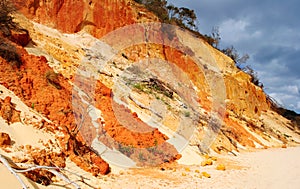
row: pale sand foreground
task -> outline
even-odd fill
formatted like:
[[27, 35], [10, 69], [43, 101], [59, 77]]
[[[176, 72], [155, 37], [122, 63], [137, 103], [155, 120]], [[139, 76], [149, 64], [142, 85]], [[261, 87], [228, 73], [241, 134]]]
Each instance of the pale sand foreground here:
[[239, 155], [238, 159], [239, 165], [243, 166], [241, 170], [231, 170], [225, 171], [225, 174], [218, 174], [210, 180], [206, 180], [199, 185], [208, 188], [231, 188], [268, 189], [296, 189], [300, 188], [300, 146], [295, 148], [279, 149], [270, 149], [249, 153], [244, 153]]
[[[122, 174], [112, 174], [98, 179], [94, 179], [89, 183], [94, 186], [104, 188], [191, 188], [212, 188], [255, 189], [255, 188], [260, 189], [278, 189], [295, 189], [300, 188], [300, 147], [295, 148], [279, 149], [270, 149], [247, 153], [240, 153], [237, 157], [229, 156], [218, 156], [217, 164], [221, 162], [225, 164], [228, 170], [224, 171], [219, 171], [215, 170], [215, 165], [204, 167], [197, 165], [184, 166], [182, 165], [176, 165], [174, 167], [168, 167], [163, 171], [157, 168], [140, 169], [123, 171]], [[0, 188], [20, 188], [20, 186], [8, 171], [0, 164]], [[199, 173], [195, 170], [205, 171], [211, 174], [211, 178], [199, 178]], [[30, 188], [42, 187], [43, 188], [65, 188], [57, 185], [55, 186], [45, 187], [29, 184]], [[88, 188], [88, 185], [82, 185], [82, 188]], [[66, 188], [72, 188], [69, 184]]]

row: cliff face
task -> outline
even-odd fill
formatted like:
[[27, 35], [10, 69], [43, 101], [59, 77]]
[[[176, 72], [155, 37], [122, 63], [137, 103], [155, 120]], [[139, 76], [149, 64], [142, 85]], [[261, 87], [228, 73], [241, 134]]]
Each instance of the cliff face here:
[[[9, 41], [5, 42], [15, 46], [17, 51], [21, 57], [22, 65], [18, 68], [9, 62], [2, 58], [0, 60], [0, 85], [11, 91], [15, 95], [22, 100], [22, 102], [33, 109], [34, 111], [39, 112], [45, 117], [33, 124], [41, 130], [45, 129], [49, 132], [54, 133], [63, 133], [62, 136], [55, 135], [61, 146], [61, 153], [50, 155], [43, 160], [37, 160], [38, 164], [43, 165], [50, 165], [51, 159], [55, 159], [60, 156], [59, 164], [65, 164], [66, 156], [68, 156], [79, 166], [85, 170], [97, 175], [101, 173], [104, 174], [109, 172], [108, 164], [100, 158], [94, 153], [82, 144], [82, 141], [75, 141], [69, 131], [74, 129], [74, 119], [71, 108], [71, 85], [60, 75], [55, 73], [52, 68], [50, 68], [45, 57], [30, 55], [20, 46]], [[10, 104], [11, 97], [6, 97], [3, 103], [0, 104], [2, 117], [9, 123], [12, 122], [21, 122], [30, 125], [33, 121], [24, 117], [24, 112], [20, 113], [14, 109], [15, 105]], [[40, 152], [36, 152], [42, 157], [46, 151], [41, 150]], [[93, 164], [87, 159], [94, 159]], [[25, 157], [21, 161], [28, 161]], [[51, 122], [47, 122], [47, 120], [51, 120]]]
[[127, 0], [121, 0], [113, 1], [107, 0], [103, 1], [83, 0], [55, 0], [51, 1], [35, 0], [16, 1], [15, 3], [22, 13], [23, 13], [33, 20], [59, 30], [66, 33], [72, 33], [77, 32], [85, 28], [97, 37], [101, 37], [105, 34], [118, 28], [130, 24], [135, 23], [137, 14], [130, 6], [132, 2]]
[[[69, 0], [57, 0], [46, 2], [38, 0], [29, 0], [20, 2], [16, 1], [16, 5], [21, 8], [21, 12], [33, 20], [59, 30], [66, 33], [75, 33], [85, 29], [94, 36], [98, 38], [121, 27], [147, 20], [144, 18], [146, 14], [143, 9], [136, 4], [129, 0], [103, 1], [99, 1], [93, 2], [92, 0], [88, 1], [80, 0], [75, 1]], [[220, 60], [216, 60], [224, 70], [226, 72], [232, 72], [225, 76], [227, 95], [231, 101], [228, 105], [228, 108], [240, 115], [245, 114], [248, 116], [252, 117], [257, 114], [260, 115], [261, 111], [265, 111], [270, 108], [263, 91], [256, 87], [249, 81], [250, 77], [242, 72], [234, 68], [233, 62], [222, 54], [209, 47], [213, 55]], [[165, 53], [166, 59], [172, 59], [177, 56], [176, 60], [181, 59], [174, 51], [170, 50]], [[159, 49], [160, 53], [162, 54], [163, 49]], [[154, 16], [152, 21], [157, 21]], [[233, 70], [227, 70], [230, 66]], [[241, 88], [246, 90], [240, 90]]]
[[[130, 29], [119, 38], [108, 38], [104, 35], [117, 29], [131, 24], [149, 21], [159, 21], [156, 17], [141, 6], [130, 0], [106, 0], [102, 1], [86, 0], [55, 0], [51, 1], [33, 0], [13, 0], [15, 4], [27, 18], [20, 15], [15, 15], [16, 21], [29, 32], [34, 44], [26, 47], [27, 52], [40, 56], [28, 55], [23, 48], [22, 53], [26, 63], [21, 69], [30, 71], [16, 73], [14, 77], [21, 74], [21, 79], [15, 79], [12, 85], [8, 71], [2, 66], [1, 83], [25, 101], [29, 107], [34, 103], [37, 110], [59, 125], [64, 125], [72, 129], [77, 124], [69, 111], [71, 107], [76, 110], [71, 104], [72, 88], [67, 81], [79, 86], [83, 83], [76, 83], [76, 74], [81, 62], [86, 61], [92, 67], [105, 59], [99, 51], [114, 54], [113, 50], [97, 44], [96, 40], [104, 36], [101, 40], [113, 45], [117, 44], [131, 34], [141, 29], [142, 32], [137, 33], [147, 44], [136, 44], [122, 48], [114, 47], [119, 50], [112, 60], [97, 70], [97, 79], [83, 76], [82, 81], [96, 82], [97, 86], [90, 86], [97, 93], [94, 97], [88, 89], [83, 91], [95, 100], [94, 107], [101, 112], [101, 116], [94, 118], [87, 118], [83, 124], [81, 134], [88, 145], [93, 145], [93, 139], [97, 139], [111, 148], [118, 149], [134, 160], [142, 164], [147, 164], [140, 154], [151, 156], [151, 147], [158, 146], [159, 151], [166, 151], [153, 157], [152, 162], [161, 163], [167, 160], [172, 161], [179, 158], [177, 146], [168, 142], [171, 136], [169, 131], [185, 130], [190, 125], [195, 125], [196, 131], [192, 134], [189, 130], [182, 134], [188, 133], [186, 139], [193, 136], [190, 142], [190, 148], [197, 146], [201, 149], [202, 140], [205, 140], [204, 132], [210, 125], [210, 120], [215, 113], [220, 115], [223, 126], [217, 130], [218, 137], [211, 147], [217, 152], [238, 150], [242, 147], [264, 147], [281, 146], [286, 144], [293, 145], [300, 141], [297, 128], [293, 127], [290, 121], [273, 112], [265, 94], [262, 89], [251, 83], [250, 76], [239, 70], [231, 59], [212, 47], [202, 39], [182, 34], [175, 29], [171, 35], [175, 41], [186, 41], [192, 49], [198, 49], [191, 54], [188, 50], [183, 53], [176, 49], [163, 44], [150, 43], [160, 38], [166, 45], [170, 39], [159, 28], [149, 33], [143, 28], [136, 28]], [[213, 109], [214, 103], [213, 99], [219, 90], [219, 85], [212, 85], [217, 73], [221, 74], [220, 80], [224, 81], [225, 96], [219, 110]], [[40, 81], [32, 70], [43, 75], [52, 70], [61, 74], [53, 84], [59, 84], [62, 89], [57, 90], [48, 86], [46, 80]], [[170, 62], [162, 66], [154, 61], [146, 67], [141, 63], [134, 63], [145, 58], [159, 59]], [[204, 65], [200, 68], [191, 57], [200, 57], [202, 62], [211, 61], [216, 63], [212, 65]], [[158, 128], [153, 129], [149, 117], [160, 123], [168, 132]], [[116, 89], [115, 79], [127, 83]], [[34, 89], [37, 85], [39, 89], [44, 88], [41, 83], [49, 89], [51, 93]], [[143, 76], [148, 75], [147, 69], [154, 73], [161, 72], [149, 78]], [[102, 162], [102, 166], [100, 172], [105, 173], [107, 169], [106, 164]], [[88, 119], [91, 125], [97, 122], [97, 127], [84, 126]], [[77, 90], [75, 94], [77, 100], [83, 98]], [[137, 127], [145, 129], [137, 132], [131, 132]], [[125, 92], [126, 86], [130, 88], [130, 95]], [[127, 146], [143, 150], [134, 151]], [[138, 79], [131, 75], [142, 75]], [[114, 99], [116, 95], [120, 95], [120, 99]], [[118, 94], [118, 90], [125, 88], [123, 91]], [[143, 39], [143, 34], [150, 36]], [[115, 116], [118, 111], [120, 116]], [[79, 117], [83, 115], [74, 115]]]

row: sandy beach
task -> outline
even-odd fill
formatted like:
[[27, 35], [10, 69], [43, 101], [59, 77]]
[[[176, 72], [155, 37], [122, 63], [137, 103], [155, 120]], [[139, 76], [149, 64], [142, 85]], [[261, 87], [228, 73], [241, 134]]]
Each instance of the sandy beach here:
[[284, 188], [295, 189], [300, 187], [300, 164], [299, 160], [300, 154], [300, 147], [295, 148], [277, 149], [270, 149], [253, 152], [242, 153], [237, 157], [230, 158], [232, 162], [236, 163], [235, 165], [241, 166], [240, 169], [236, 169], [228, 170], [222, 173], [216, 171], [213, 175], [211, 180], [206, 179], [195, 188], [228, 188], [237, 189], [241, 188], [254, 189], [279, 189]]
[[[150, 188], [189, 188], [193, 189], [202, 188], [219, 188], [238, 189], [242, 188], [247, 189], [297, 189], [300, 185], [300, 164], [299, 160], [300, 154], [300, 147], [293, 147], [295, 148], [269, 149], [252, 152], [241, 153], [237, 156], [223, 156], [217, 155], [218, 160], [212, 166], [188, 165], [188, 166], [179, 164], [175, 165], [167, 165], [156, 168], [132, 169], [125, 170], [98, 178], [93, 178], [86, 183], [97, 188]], [[0, 168], [1, 177], [0, 178], [1, 188], [21, 188], [16, 179], [10, 174], [1, 163]], [[26, 181], [29, 188], [73, 188], [69, 185], [60, 184], [52, 185], [47, 187], [36, 184], [32, 185], [32, 182]], [[222, 163], [227, 167], [225, 171], [216, 170], [216, 165]], [[69, 169], [73, 170], [81, 174], [89, 176], [78, 168], [73, 167], [69, 165]], [[202, 171], [210, 174], [212, 178], [207, 178], [201, 175]], [[80, 182], [81, 188], [91, 188], [86, 185]]]

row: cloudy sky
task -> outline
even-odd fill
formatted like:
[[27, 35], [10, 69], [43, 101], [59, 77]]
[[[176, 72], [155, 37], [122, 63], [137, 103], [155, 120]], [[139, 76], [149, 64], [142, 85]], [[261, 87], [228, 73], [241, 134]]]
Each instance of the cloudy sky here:
[[258, 74], [259, 79], [263, 82], [265, 91], [272, 97], [285, 107], [300, 113], [300, 20], [299, 22], [300, 15], [299, 10], [300, 4], [300, 0], [287, 0], [285, 1], [279, 0], [189, 0], [169, 0], [169, 2], [179, 7], [185, 6], [196, 11], [198, 19], [198, 26], [201, 33], [210, 35], [212, 27], [218, 26], [221, 36], [221, 48], [232, 45], [237, 49], [240, 54], [248, 53], [250, 57], [246, 64], [250, 65]]

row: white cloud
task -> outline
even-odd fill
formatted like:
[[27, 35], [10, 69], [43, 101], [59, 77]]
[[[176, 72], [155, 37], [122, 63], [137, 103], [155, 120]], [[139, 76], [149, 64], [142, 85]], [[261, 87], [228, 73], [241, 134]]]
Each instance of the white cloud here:
[[300, 97], [299, 95], [289, 94], [286, 92], [275, 92], [268, 94], [273, 98], [281, 105], [286, 108], [294, 110], [296, 110], [298, 113], [300, 109]]
[[286, 89], [285, 92], [293, 95], [299, 95], [299, 90], [297, 86], [293, 85], [290, 85], [283, 88]]
[[266, 64], [262, 64], [262, 65], [266, 71], [267, 72], [271, 74], [274, 73], [278, 73], [278, 72], [280, 73], [288, 71], [288, 67], [279, 59], [278, 58], [274, 58], [272, 59]]
[[299, 30], [297, 30], [294, 28], [292, 28], [287, 26], [283, 26], [279, 28], [277, 28], [277, 32], [269, 33], [268, 39], [269, 38], [273, 40], [268, 40], [270, 46], [279, 46], [287, 48], [291, 48], [295, 50], [299, 50], [300, 48], [299, 39], [300, 41], [300, 35]]
[[242, 20], [242, 19], [237, 20], [233, 19], [229, 19], [222, 22], [219, 27], [222, 38], [222, 41], [226, 42], [224, 43], [229, 43], [231, 44], [242, 41], [247, 40], [251, 38], [259, 38], [262, 34], [262, 32], [258, 30], [257, 30], [253, 32], [248, 29], [251, 25], [250, 21], [247, 19]]
[[300, 110], [300, 100], [297, 104], [297, 105], [296, 109]]
[[280, 97], [281, 95], [278, 93], [270, 93], [269, 95], [281, 105], [283, 105], [283, 102]]

